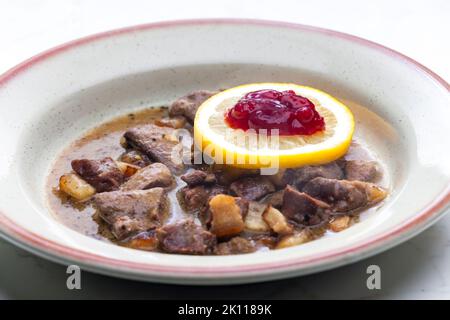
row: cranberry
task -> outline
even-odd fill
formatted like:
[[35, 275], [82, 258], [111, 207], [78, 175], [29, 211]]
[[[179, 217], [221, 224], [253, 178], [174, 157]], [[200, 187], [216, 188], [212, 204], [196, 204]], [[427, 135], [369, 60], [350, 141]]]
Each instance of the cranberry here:
[[261, 109], [263, 110], [258, 110], [253, 113], [249, 116], [248, 123], [250, 128], [257, 129], [278, 129], [281, 131], [284, 129], [289, 120], [289, 114], [277, 109], [273, 110], [265, 109]]
[[253, 101], [245, 99], [241, 99], [235, 106], [231, 111], [233, 116], [237, 119], [244, 119], [242, 118], [248, 117], [249, 113], [255, 109], [256, 103]]
[[248, 93], [234, 106], [225, 112], [225, 120], [228, 125], [233, 128], [247, 130], [251, 128], [257, 130], [266, 128], [270, 134], [270, 129], [278, 129], [281, 135], [309, 135], [325, 129], [325, 125], [324, 120], [316, 110], [314, 104], [307, 98], [297, 95], [293, 90], [279, 91], [266, 89], [268, 90], [260, 90]]
[[280, 98], [280, 102], [287, 106], [291, 108], [307, 107], [315, 109], [314, 108], [314, 106], [311, 101], [306, 98], [293, 94], [285, 94]]
[[294, 114], [296, 119], [298, 119], [303, 125], [312, 121], [315, 115], [314, 109], [306, 107], [302, 106], [304, 107], [299, 107], [299, 108], [295, 110]]

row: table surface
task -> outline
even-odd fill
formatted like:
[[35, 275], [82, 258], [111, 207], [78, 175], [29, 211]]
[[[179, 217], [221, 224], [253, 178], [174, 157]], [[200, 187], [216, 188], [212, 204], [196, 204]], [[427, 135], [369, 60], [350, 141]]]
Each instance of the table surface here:
[[[62, 1], [54, 0], [0, 0], [0, 73], [29, 57], [52, 46], [89, 34], [125, 26], [154, 21], [195, 18], [220, 17], [251, 18], [281, 20], [324, 27], [357, 35], [378, 42], [410, 56], [436, 72], [446, 80], [450, 81], [450, 41], [448, 41], [450, 2], [446, 0], [389, 1], [385, 0], [374, 2], [347, 0], [284, 1], [260, 0], [210, 2], [206, 0], [180, 1], [166, 0], [160, 4], [151, 1], [131, 0], [124, 1], [104, 0], [89, 1], [85, 0]], [[0, 299], [34, 298], [156, 298], [203, 299], [207, 298], [288, 299], [318, 298], [356, 299], [360, 298], [415, 299], [450, 299], [450, 216], [447, 215], [433, 226], [413, 239], [386, 252], [354, 264], [313, 275], [286, 280], [239, 286], [196, 287], [155, 284], [116, 279], [82, 271], [82, 290], [68, 290], [66, 286], [66, 267], [39, 258], [0, 240]], [[373, 263], [381, 267], [381, 290], [369, 290], [366, 286], [366, 268]]]

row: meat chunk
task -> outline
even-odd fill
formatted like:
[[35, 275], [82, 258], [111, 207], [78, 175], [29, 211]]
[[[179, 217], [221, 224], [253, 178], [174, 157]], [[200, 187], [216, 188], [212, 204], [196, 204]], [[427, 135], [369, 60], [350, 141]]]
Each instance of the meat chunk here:
[[270, 194], [269, 194], [261, 200], [264, 203], [273, 207], [277, 208], [281, 208], [281, 207], [283, 203], [283, 198], [284, 190], [279, 190], [275, 192]]
[[150, 164], [151, 162], [149, 158], [144, 154], [136, 150], [131, 149], [127, 151], [120, 156], [119, 160], [123, 162], [127, 163], [140, 167], [144, 167]]
[[187, 95], [180, 98], [174, 102], [172, 104], [169, 109], [169, 116], [184, 116], [193, 124], [198, 107], [206, 100], [217, 93], [219, 93], [215, 91], [199, 90], [200, 91], [195, 91]]
[[367, 182], [374, 182], [379, 175], [379, 170], [376, 162], [372, 161], [353, 160], [345, 161], [345, 176], [347, 180], [357, 180]]
[[128, 144], [141, 151], [156, 162], [164, 163], [173, 173], [178, 174], [183, 170], [184, 166], [181, 160], [182, 158], [182, 150], [181, 145], [175, 136], [175, 129], [167, 127], [161, 127], [151, 124], [132, 128], [125, 132], [124, 136]]
[[384, 199], [387, 194], [385, 190], [371, 183], [356, 181], [339, 180], [322, 178], [319, 177], [312, 180], [306, 184], [303, 190], [304, 192], [325, 202], [331, 205], [334, 211], [339, 212], [346, 212], [374, 204]]
[[329, 205], [312, 197], [305, 193], [296, 190], [290, 186], [287, 186], [284, 191], [283, 198], [283, 205], [281, 211], [288, 219], [300, 225], [307, 226], [311, 226], [320, 225], [327, 221], [329, 217], [328, 209], [330, 209]]
[[178, 194], [181, 206], [187, 211], [191, 211], [198, 210], [205, 206], [208, 200], [209, 196], [209, 191], [206, 187], [202, 185], [191, 187], [185, 187], [180, 190]]
[[256, 176], [254, 177], [245, 177], [237, 180], [230, 184], [230, 188], [231, 192], [238, 196], [248, 200], [257, 200], [270, 193], [274, 192], [275, 188], [271, 181], [267, 177], [261, 176]]
[[125, 191], [134, 190], [141, 190], [148, 189], [156, 187], [163, 187], [163, 188], [172, 186], [174, 183], [174, 179], [168, 167], [163, 164], [159, 163], [154, 163], [139, 170], [126, 182], [120, 188]]
[[214, 250], [214, 253], [217, 255], [242, 254], [255, 252], [257, 248], [256, 247], [253, 241], [240, 237], [235, 237], [230, 240], [226, 242], [219, 243]]
[[196, 225], [192, 220], [186, 220], [175, 224], [167, 225], [157, 230], [157, 234], [159, 241], [161, 250], [169, 253], [188, 254], [199, 255], [211, 253], [217, 242], [215, 235], [205, 230], [200, 226]]
[[114, 160], [107, 156], [106, 158], [99, 160], [78, 159], [71, 162], [72, 169], [87, 182], [95, 188], [97, 192], [101, 192], [117, 190], [124, 180], [124, 176]]
[[181, 181], [182, 180], [188, 184], [188, 186], [194, 186], [202, 184], [211, 184], [216, 183], [216, 178], [214, 174], [212, 173], [208, 173], [204, 171], [200, 170], [194, 170], [182, 176], [181, 177]]
[[[303, 186], [311, 180], [317, 177], [320, 177], [332, 179], [343, 179], [344, 175], [341, 167], [335, 162], [324, 165], [314, 166], [306, 166], [299, 168], [295, 169], [288, 169], [285, 174], [285, 178], [286, 183], [296, 186], [299, 190], [302, 190]], [[294, 170], [294, 172], [290, 171]]]
[[228, 185], [234, 181], [240, 178], [253, 176], [257, 176], [261, 173], [259, 169], [247, 169], [231, 167], [231, 166], [214, 165], [213, 170], [217, 178], [218, 183], [222, 185]]
[[147, 225], [150, 229], [155, 226], [152, 224], [148, 225], [130, 217], [125, 215], [126, 216], [121, 216], [117, 217], [111, 225], [111, 232], [117, 239], [121, 240], [146, 229]]
[[289, 180], [291, 180], [290, 183], [292, 184], [294, 179], [290, 179], [288, 176], [289, 174], [293, 174], [295, 171], [291, 169], [279, 168], [276, 174], [270, 175], [267, 176], [270, 181], [272, 182], [277, 189], [282, 188], [283, 188], [287, 185]]
[[209, 210], [211, 214], [211, 224], [210, 231], [218, 237], [228, 237], [236, 235], [240, 233], [244, 229], [244, 225], [242, 207], [238, 205], [235, 198], [228, 195], [220, 194], [211, 198], [209, 202]]
[[199, 210], [206, 206], [210, 197], [219, 194], [226, 194], [227, 192], [225, 188], [221, 186], [215, 185], [210, 186], [204, 185], [196, 185], [198, 186], [189, 187], [189, 186], [182, 188], [179, 192], [178, 196], [181, 204], [183, 208], [187, 211], [192, 211]]
[[158, 226], [163, 222], [167, 215], [168, 207], [168, 202], [166, 194], [163, 188], [154, 188], [146, 190], [120, 191], [115, 191], [100, 193], [93, 197], [94, 203], [99, 212], [100, 217], [112, 226], [112, 233], [119, 239], [124, 239], [135, 233], [149, 230]]

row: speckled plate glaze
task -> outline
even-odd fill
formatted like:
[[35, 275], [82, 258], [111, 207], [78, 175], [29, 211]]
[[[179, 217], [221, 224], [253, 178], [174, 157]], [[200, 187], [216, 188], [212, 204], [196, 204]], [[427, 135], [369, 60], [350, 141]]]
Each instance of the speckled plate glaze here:
[[[0, 76], [0, 132], [3, 137], [0, 158], [0, 234], [10, 241], [36, 254], [64, 264], [77, 264], [87, 270], [115, 276], [150, 281], [184, 284], [227, 284], [253, 282], [296, 276], [333, 268], [376, 254], [410, 238], [436, 221], [449, 206], [450, 149], [447, 140], [450, 135], [450, 104], [449, 85], [431, 71], [414, 61], [392, 50], [366, 40], [342, 33], [306, 26], [276, 22], [241, 20], [197, 20], [148, 24], [102, 33], [71, 42], [37, 55]], [[368, 213], [361, 222], [338, 234], [292, 248], [235, 256], [189, 256], [171, 255], [133, 250], [98, 241], [67, 228], [54, 217], [47, 207], [44, 186], [49, 169], [58, 152], [88, 129], [114, 116], [147, 106], [164, 104], [193, 89], [213, 89], [261, 81], [301, 83], [324, 90], [349, 103], [357, 118], [356, 139], [368, 145], [385, 168], [390, 196], [378, 210]]]

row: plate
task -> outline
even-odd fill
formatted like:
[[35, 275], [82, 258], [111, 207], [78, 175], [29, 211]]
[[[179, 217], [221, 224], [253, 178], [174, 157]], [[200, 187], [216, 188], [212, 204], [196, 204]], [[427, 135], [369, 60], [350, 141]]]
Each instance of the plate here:
[[[350, 35], [309, 26], [269, 21], [214, 19], [165, 22], [135, 26], [94, 35], [67, 43], [33, 57], [0, 76], [0, 132], [3, 137], [0, 158], [0, 233], [2, 237], [35, 254], [63, 264], [78, 264], [82, 269], [119, 277], [157, 282], [206, 285], [247, 283], [298, 276], [336, 267], [356, 261], [388, 249], [419, 233], [442, 217], [450, 203], [450, 148], [446, 140], [450, 135], [450, 104], [449, 85], [433, 72], [408, 57], [375, 43]], [[321, 89], [348, 103], [356, 118], [356, 140], [368, 145], [385, 169], [390, 196], [379, 209], [364, 215], [361, 222], [342, 232], [296, 247], [236, 256], [190, 256], [145, 252], [116, 246], [88, 237], [66, 227], [48, 210], [45, 193], [45, 181], [53, 161], [61, 150], [87, 130], [117, 115], [151, 106], [163, 105], [192, 90], [225, 88], [245, 83], [264, 82], [293, 82]]]

